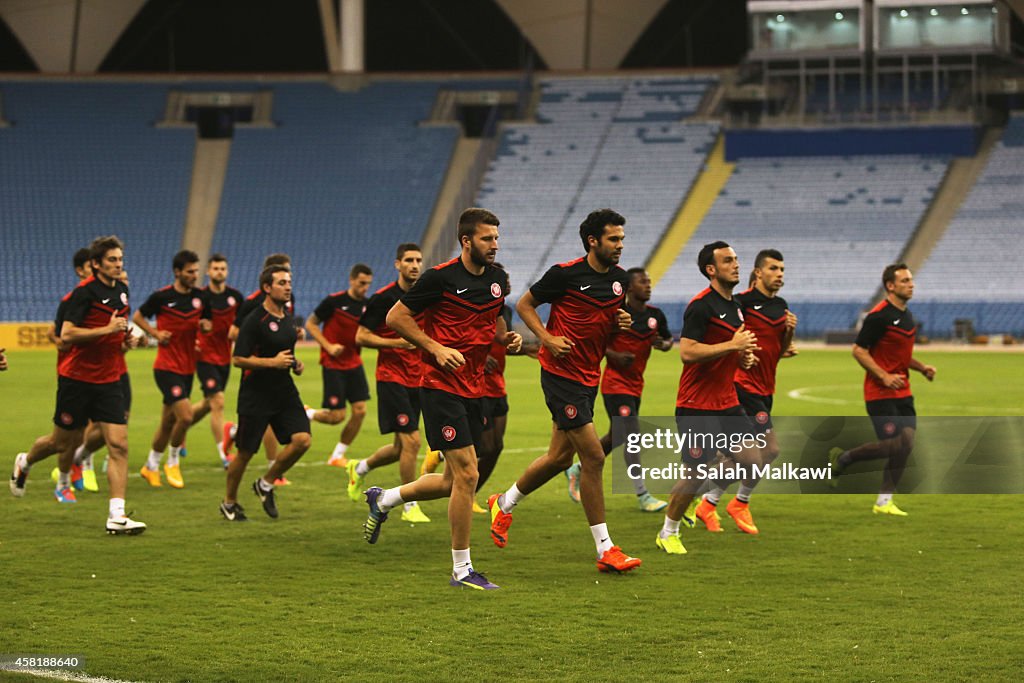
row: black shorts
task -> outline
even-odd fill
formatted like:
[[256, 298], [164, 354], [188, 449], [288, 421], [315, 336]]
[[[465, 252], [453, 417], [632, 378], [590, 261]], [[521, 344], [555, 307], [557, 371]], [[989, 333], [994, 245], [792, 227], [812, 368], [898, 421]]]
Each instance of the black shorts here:
[[305, 433], [310, 433], [310, 421], [301, 402], [296, 402], [278, 412], [270, 415], [239, 415], [236, 442], [238, 449], [254, 453], [258, 450], [265, 432], [268, 426], [272, 429], [279, 443], [283, 445], [290, 443], [294, 434]]
[[484, 427], [481, 400], [462, 397], [442, 390], [420, 388], [420, 401], [423, 408], [424, 429], [430, 449], [444, 451], [457, 449], [479, 443]]
[[124, 408], [126, 416], [131, 411], [132, 395], [131, 383], [129, 375], [126, 371], [120, 378], [119, 382], [121, 386]]
[[913, 396], [896, 399], [883, 399], [866, 402], [867, 413], [871, 418], [877, 437], [881, 440], [898, 437], [905, 428], [916, 429], [916, 413]]
[[351, 404], [368, 401], [371, 397], [365, 373], [362, 365], [348, 370], [339, 370], [327, 368], [322, 368], [322, 379], [323, 393], [322, 408], [330, 410], [344, 409], [347, 402]]
[[593, 422], [593, 410], [598, 390], [597, 386], [590, 387], [541, 369], [541, 385], [547, 406], [558, 429], [563, 431], [578, 428]]
[[509, 408], [507, 396], [500, 397], [484, 397], [480, 399], [481, 405], [481, 410], [484, 421], [485, 429], [491, 428], [494, 423], [494, 418], [506, 416], [509, 412]]
[[[724, 436], [731, 443], [745, 440], [749, 443], [753, 441], [756, 432], [752, 422], [740, 404], [721, 410], [702, 410], [677, 407], [675, 413], [678, 433], [714, 434], [718, 437]], [[711, 448], [699, 446], [691, 446], [688, 451], [684, 450], [680, 458], [687, 464], [709, 463], [714, 460], [719, 451], [730, 456], [730, 451], [726, 448]]]
[[639, 413], [641, 398], [635, 396], [620, 394], [602, 394], [603, 401], [609, 418], [622, 417], [636, 417]]
[[56, 426], [68, 430], [84, 428], [89, 421], [113, 424], [126, 424], [124, 401], [122, 390], [122, 379], [111, 383], [95, 384], [59, 376], [55, 410], [53, 421]]
[[154, 370], [154, 375], [157, 385], [163, 396], [163, 405], [171, 405], [180, 400], [186, 400], [190, 398], [194, 375], [183, 375], [161, 370]]
[[409, 388], [397, 383], [377, 381], [378, 412], [378, 422], [380, 433], [385, 434], [398, 432], [405, 433], [411, 433], [419, 430], [420, 414], [420, 393], [419, 388]]
[[748, 416], [750, 416], [753, 427], [756, 433], [767, 433], [773, 429], [771, 414], [773, 403], [773, 395], [767, 396], [748, 392], [738, 384], [735, 384], [737, 395], [741, 405]]
[[224, 392], [227, 386], [230, 372], [230, 365], [217, 365], [199, 361], [197, 364], [197, 369], [196, 373], [200, 380], [202, 390], [204, 397], [208, 398], [218, 393]]

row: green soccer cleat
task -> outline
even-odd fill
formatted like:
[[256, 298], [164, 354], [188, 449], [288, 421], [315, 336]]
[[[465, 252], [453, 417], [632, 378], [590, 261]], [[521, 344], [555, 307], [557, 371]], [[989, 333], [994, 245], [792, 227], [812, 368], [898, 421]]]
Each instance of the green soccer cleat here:
[[640, 510], [646, 512], [658, 512], [663, 510], [667, 507], [668, 503], [655, 497], [651, 493], [647, 492], [637, 498], [638, 505]]
[[348, 460], [347, 468], [348, 480], [347, 489], [347, 493], [350, 499], [354, 502], [359, 502], [363, 499], [362, 488], [365, 482], [365, 477], [358, 474], [356, 470], [359, 461], [353, 460]]
[[873, 507], [873, 514], [882, 514], [896, 516], [908, 516], [908, 514], [897, 507], [894, 501], [891, 500], [883, 506], [875, 505]]
[[401, 520], [407, 522], [415, 524], [420, 523], [428, 523], [432, 520], [424, 514], [418, 503], [414, 502], [406, 508], [403, 508], [401, 516]]
[[656, 546], [667, 554], [674, 555], [682, 555], [687, 553], [687, 551], [681, 542], [680, 534], [676, 533], [663, 538], [659, 534], [656, 538]]
[[842, 474], [843, 467], [839, 462], [839, 458], [845, 451], [839, 447], [833, 447], [829, 452], [828, 457], [832, 472], [832, 476], [829, 480], [829, 486], [837, 489], [839, 476]]
[[701, 497], [695, 497], [690, 503], [684, 512], [681, 521], [682, 524], [689, 528], [695, 528], [696, 524], [696, 509], [701, 500]]

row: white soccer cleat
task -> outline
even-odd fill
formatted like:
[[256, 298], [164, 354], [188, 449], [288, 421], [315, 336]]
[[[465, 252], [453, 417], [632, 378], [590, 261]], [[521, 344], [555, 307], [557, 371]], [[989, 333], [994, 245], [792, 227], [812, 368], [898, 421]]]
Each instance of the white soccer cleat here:
[[106, 531], [108, 535], [138, 535], [144, 532], [147, 528], [145, 523], [134, 521], [126, 516], [115, 518], [108, 518], [106, 525]]
[[28, 473], [27, 466], [27, 453], [17, 453], [9, 484], [12, 495], [16, 497], [22, 497], [25, 491], [26, 481]]

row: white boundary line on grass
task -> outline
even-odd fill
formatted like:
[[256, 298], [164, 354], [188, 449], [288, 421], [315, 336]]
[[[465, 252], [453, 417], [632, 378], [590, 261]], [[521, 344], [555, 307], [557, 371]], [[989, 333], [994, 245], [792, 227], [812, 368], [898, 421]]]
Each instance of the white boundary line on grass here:
[[[91, 676], [87, 674], [64, 670], [38, 669], [31, 670], [21, 669], [10, 669], [9, 671], [26, 674], [43, 678], [65, 681], [73, 681], [79, 683], [133, 683], [135, 682], [119, 679], [115, 679], [98, 676]], [[1, 671], [7, 671], [7, 669], [2, 669]]]

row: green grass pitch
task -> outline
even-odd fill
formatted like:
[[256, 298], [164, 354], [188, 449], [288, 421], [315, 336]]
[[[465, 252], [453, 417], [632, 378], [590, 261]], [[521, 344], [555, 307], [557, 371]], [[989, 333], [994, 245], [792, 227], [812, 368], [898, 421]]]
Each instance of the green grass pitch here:
[[[152, 349], [129, 354], [135, 396], [131, 422], [128, 508], [150, 529], [135, 539], [104, 536], [105, 480], [99, 494], [82, 493], [76, 506], [53, 501], [49, 461], [33, 470], [24, 499], [0, 493], [0, 566], [3, 570], [0, 653], [84, 654], [88, 675], [129, 680], [193, 681], [558, 679], [563, 680], [1015, 680], [1021, 668], [1021, 499], [1013, 496], [900, 496], [907, 519], [875, 518], [871, 496], [760, 496], [751, 504], [762, 535], [739, 534], [726, 518], [726, 534], [683, 531], [689, 555], [670, 558], [653, 548], [662, 515], [640, 513], [631, 495], [608, 496], [608, 521], [615, 541], [645, 565], [626, 577], [598, 574], [583, 511], [568, 499], [560, 477], [518, 507], [507, 548], [499, 550], [489, 540], [485, 515], [474, 516], [473, 562], [503, 589], [485, 594], [448, 588], [450, 560], [445, 500], [422, 504], [434, 522], [414, 528], [392, 516], [375, 547], [361, 540], [365, 507], [344, 496], [344, 472], [322, 466], [337, 439], [337, 429], [314, 425], [314, 447], [290, 476], [295, 485], [279, 492], [280, 520], [266, 519], [248, 487], [258, 471], [254, 458], [240, 494], [252, 521], [229, 525], [216, 512], [225, 482], [206, 421], [189, 433], [184, 490], [151, 489], [137, 476], [158, 416], [159, 398], [151, 375]], [[920, 415], [1020, 415], [1024, 401], [1019, 354], [939, 352], [923, 347], [917, 355], [940, 370], [934, 384], [913, 378]], [[806, 351], [781, 365], [776, 415], [861, 414], [860, 373], [848, 352]], [[55, 384], [53, 355], [42, 352], [10, 353], [11, 371], [0, 375], [5, 415], [0, 462], [5, 467], [39, 435], [50, 430]], [[511, 411], [503, 458], [481, 497], [506, 487], [547, 444], [550, 424], [539, 388], [536, 361], [512, 357], [507, 364]], [[651, 358], [644, 414], [671, 414], [680, 365], [676, 351]], [[314, 349], [300, 351], [309, 371], [298, 381], [306, 403], [320, 405], [320, 378]], [[360, 457], [384, 442], [375, 430], [375, 404], [353, 450]], [[370, 474], [369, 484], [397, 484], [396, 467]], [[234, 369], [228, 398], [232, 412], [239, 373]], [[599, 430], [608, 426], [599, 401]]]

